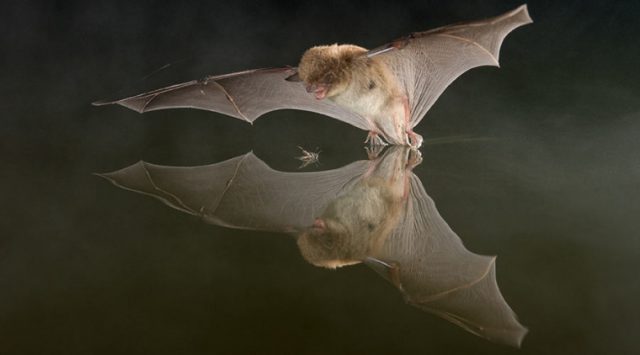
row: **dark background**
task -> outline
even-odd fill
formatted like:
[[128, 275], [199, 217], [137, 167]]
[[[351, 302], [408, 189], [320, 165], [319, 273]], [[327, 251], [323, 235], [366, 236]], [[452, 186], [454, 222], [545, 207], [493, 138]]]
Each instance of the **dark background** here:
[[[270, 113], [253, 126], [210, 112], [177, 109], [140, 115], [120, 107], [91, 107], [91, 102], [172, 82], [259, 67], [295, 65], [301, 53], [312, 45], [338, 42], [373, 47], [410, 32], [499, 14], [520, 5], [518, 1], [310, 2], [156, 2], [12, 1], [3, 4], [0, 16], [0, 123], [0, 191], [5, 206], [0, 215], [0, 354], [227, 353], [416, 353], [631, 354], [640, 352], [639, 280], [640, 144], [640, 40], [640, 5], [634, 1], [530, 1], [529, 10], [535, 24], [518, 29], [506, 38], [501, 54], [501, 68], [477, 68], [463, 75], [447, 90], [415, 131], [425, 136], [424, 162], [415, 170], [446, 220], [474, 253], [498, 255], [497, 274], [502, 293], [530, 331], [520, 350], [500, 346], [474, 336], [445, 321], [405, 305], [396, 290], [362, 265], [329, 272], [306, 264], [285, 235], [236, 231], [210, 226], [149, 199], [116, 188], [90, 173], [116, 170], [142, 159], [164, 165], [204, 165], [251, 151], [279, 170], [296, 170], [297, 145], [322, 149], [320, 169], [334, 168], [367, 157], [362, 147], [366, 132], [311, 113], [284, 111]], [[484, 139], [429, 145], [432, 139], [464, 135]], [[171, 62], [171, 66], [145, 79], [146, 75]]]

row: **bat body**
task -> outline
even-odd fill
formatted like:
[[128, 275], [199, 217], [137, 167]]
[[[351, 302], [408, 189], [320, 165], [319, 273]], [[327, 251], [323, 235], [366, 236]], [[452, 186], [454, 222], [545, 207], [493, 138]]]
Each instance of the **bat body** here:
[[203, 109], [222, 113], [251, 123], [266, 112], [282, 109], [296, 109], [316, 112], [346, 122], [369, 132], [367, 141], [375, 145], [385, 144], [420, 146], [423, 139], [412, 130], [420, 121], [449, 84], [467, 70], [480, 66], [498, 66], [499, 50], [504, 39], [513, 29], [532, 22], [524, 5], [506, 13], [490, 19], [443, 27], [423, 32], [417, 32], [372, 50], [353, 45], [334, 45], [313, 47], [304, 53], [297, 68], [291, 67], [251, 70], [206, 78], [178, 84], [119, 100], [95, 102], [95, 105], [118, 104], [140, 112], [181, 107]]
[[402, 90], [400, 82], [392, 73], [388, 64], [379, 56], [368, 57], [366, 48], [350, 45], [339, 45], [335, 44], [328, 46], [317, 46], [306, 51], [302, 57], [298, 69], [298, 76], [305, 83], [307, 91], [314, 93], [316, 99], [327, 99], [361, 116], [366, 120], [370, 133], [367, 140], [379, 145], [384, 143], [379, 136], [383, 135], [392, 144], [411, 144], [410, 140], [399, 141], [398, 137], [413, 138], [413, 146], [420, 146], [422, 138], [413, 132], [409, 126], [410, 120], [408, 102], [408, 98]]
[[500, 293], [495, 276], [495, 257], [477, 255], [467, 250], [460, 239], [439, 214], [434, 203], [412, 170], [421, 160], [419, 151], [404, 147], [392, 147], [375, 160], [355, 162], [341, 168], [327, 171], [288, 173], [273, 170], [251, 153], [212, 165], [193, 167], [168, 167], [141, 162], [114, 172], [100, 175], [120, 187], [154, 197], [171, 207], [201, 218], [208, 223], [233, 228], [281, 232], [295, 236], [300, 252], [307, 261], [318, 266], [333, 268], [359, 263], [364, 263], [390, 282], [402, 293], [407, 303], [448, 320], [479, 336], [501, 343], [518, 346], [527, 332]]

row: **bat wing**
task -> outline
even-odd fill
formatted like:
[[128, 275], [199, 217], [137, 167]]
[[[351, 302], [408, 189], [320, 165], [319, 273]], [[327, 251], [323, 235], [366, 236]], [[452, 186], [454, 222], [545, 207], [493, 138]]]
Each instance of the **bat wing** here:
[[387, 63], [407, 94], [410, 106], [412, 127], [416, 126], [446, 88], [459, 76], [468, 70], [480, 66], [499, 66], [499, 51], [504, 38], [515, 28], [532, 22], [525, 4], [513, 10], [490, 19], [442, 27], [424, 32], [414, 33], [406, 37], [369, 51], [368, 57], [378, 57]]
[[261, 69], [251, 70], [224, 75], [207, 77], [201, 80], [196, 80], [170, 86], [119, 100], [94, 102], [94, 105], [118, 104], [141, 113], [149, 111], [176, 108], [191, 108], [207, 110], [222, 113], [252, 123], [259, 117], [268, 112], [283, 109], [296, 109], [314, 112], [329, 116], [368, 131], [366, 121], [362, 116], [341, 107], [329, 100], [317, 100], [305, 90], [302, 82], [285, 80], [296, 72], [295, 68], [285, 68]]
[[410, 196], [403, 219], [388, 239], [380, 252], [368, 259], [365, 263], [397, 287], [403, 294], [406, 301], [410, 304], [425, 311], [435, 314], [479, 336], [498, 342], [518, 347], [527, 331], [518, 321], [515, 314], [502, 297], [495, 278], [495, 257], [483, 256], [472, 253], [465, 248], [460, 239], [451, 229], [439, 214], [433, 201], [427, 194], [418, 177], [412, 175]]
[[248, 153], [229, 160], [211, 165], [191, 167], [175, 167], [155, 165], [141, 161], [128, 167], [110, 173], [98, 174], [122, 188], [154, 197], [171, 207], [202, 218], [209, 223], [232, 228], [284, 232], [294, 232], [306, 226], [310, 226], [331, 199], [335, 199], [345, 188], [356, 181], [368, 169], [369, 161], [358, 161], [338, 169], [316, 172], [294, 173], [280, 172], [272, 169], [252, 153]]

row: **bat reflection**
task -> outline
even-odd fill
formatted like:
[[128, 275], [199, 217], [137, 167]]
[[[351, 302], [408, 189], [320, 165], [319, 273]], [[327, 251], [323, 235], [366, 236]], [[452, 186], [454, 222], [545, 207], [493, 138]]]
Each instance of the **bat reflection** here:
[[411, 170], [421, 162], [420, 152], [406, 147], [391, 147], [377, 159], [355, 162], [336, 170], [291, 173], [274, 171], [251, 152], [213, 165], [190, 167], [169, 167], [140, 162], [115, 172], [100, 175], [121, 188], [152, 196], [171, 207], [202, 218], [208, 223], [232, 228], [282, 232], [294, 235], [301, 253], [308, 262], [317, 266], [335, 268], [363, 262], [400, 290], [407, 303], [448, 320], [481, 337], [500, 343], [518, 347], [527, 332], [500, 293], [495, 277], [495, 257], [478, 255], [467, 250], [460, 239], [440, 216], [433, 201], [427, 194], [420, 180]]

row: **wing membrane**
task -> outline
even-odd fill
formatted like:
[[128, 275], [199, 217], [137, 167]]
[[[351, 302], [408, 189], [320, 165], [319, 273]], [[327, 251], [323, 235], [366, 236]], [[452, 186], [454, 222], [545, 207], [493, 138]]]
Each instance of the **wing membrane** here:
[[417, 125], [447, 87], [459, 76], [470, 69], [481, 66], [499, 66], [499, 50], [504, 39], [513, 29], [532, 22], [525, 4], [502, 15], [490, 19], [442, 27], [428, 31], [415, 33], [370, 51], [368, 55], [382, 59], [390, 66], [397, 79], [401, 82], [409, 100], [412, 128]]
[[193, 108], [217, 112], [227, 115], [252, 123], [266, 113], [277, 110], [286, 109], [295, 109], [314, 112], [329, 116], [365, 130], [369, 129], [365, 119], [361, 116], [337, 105], [329, 100], [317, 100], [307, 92], [301, 82], [287, 81], [288, 77], [295, 73], [295, 68], [275, 68], [273, 69], [259, 69], [218, 76], [213, 76], [200, 80], [195, 80], [170, 86], [127, 98], [111, 101], [101, 101], [93, 104], [97, 105], [118, 104], [141, 113], [150, 111], [177, 108]]

